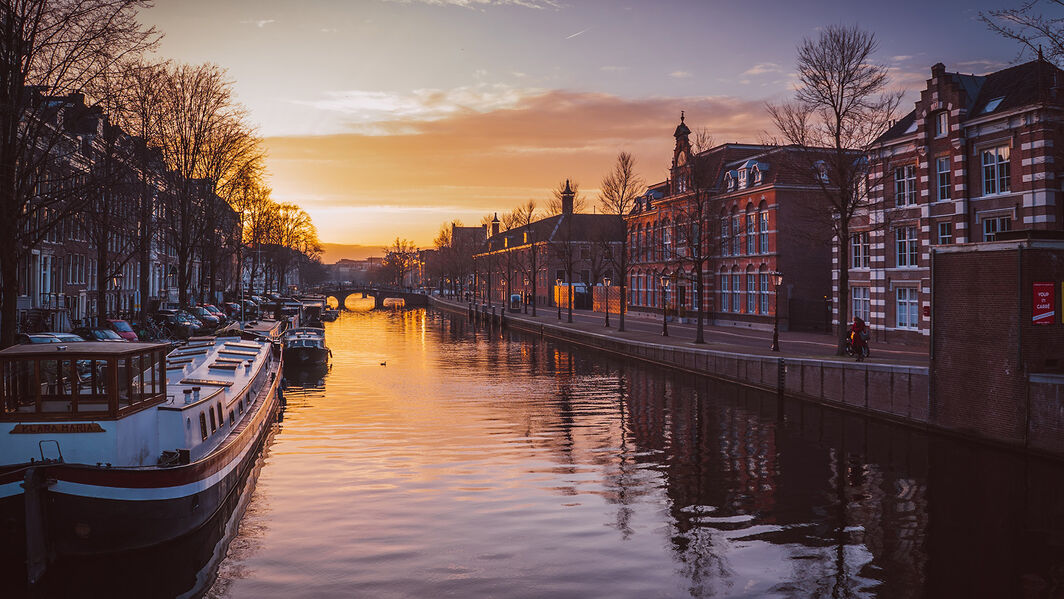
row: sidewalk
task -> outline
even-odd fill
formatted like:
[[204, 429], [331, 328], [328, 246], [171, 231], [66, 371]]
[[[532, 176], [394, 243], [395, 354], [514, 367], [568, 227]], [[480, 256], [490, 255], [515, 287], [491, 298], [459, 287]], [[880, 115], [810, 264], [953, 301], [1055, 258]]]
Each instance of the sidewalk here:
[[[605, 328], [605, 314], [586, 310], [573, 310], [573, 323], [567, 323], [567, 309], [563, 308], [560, 321], [555, 307], [537, 307], [537, 316], [521, 313], [506, 313], [507, 320], [519, 320], [530, 324], [537, 323], [568, 327], [577, 330], [624, 339], [675, 347], [694, 348], [762, 356], [854, 362], [853, 358], [835, 355], [837, 342], [832, 335], [801, 332], [781, 332], [779, 336], [780, 352], [771, 351], [772, 332], [734, 327], [705, 325], [704, 330], [705, 344], [694, 344], [696, 324], [668, 323], [669, 337], [662, 336], [662, 320], [626, 315], [624, 332], [618, 332], [618, 314], [610, 314], [610, 328]], [[893, 344], [871, 343], [871, 356], [864, 363], [915, 366], [928, 366], [928, 352], [926, 348]], [[469, 303], [435, 296], [433, 299], [464, 312], [468, 311]], [[496, 314], [501, 311], [502, 306], [495, 303]]]

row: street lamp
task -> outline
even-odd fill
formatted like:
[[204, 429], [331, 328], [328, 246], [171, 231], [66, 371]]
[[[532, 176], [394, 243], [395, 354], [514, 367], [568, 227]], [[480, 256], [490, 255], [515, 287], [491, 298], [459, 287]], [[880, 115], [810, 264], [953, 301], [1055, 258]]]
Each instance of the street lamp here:
[[610, 315], [609, 298], [610, 286], [611, 282], [610, 278], [608, 276], [603, 278], [603, 282], [605, 289], [605, 327], [610, 327], [609, 316]]
[[773, 277], [775, 288], [774, 326], [771, 350], [776, 352], [780, 351], [779, 344], [779, 291], [783, 278], [782, 272], [774, 272], [771, 276]]
[[667, 292], [669, 281], [668, 275], [662, 275], [660, 278], [662, 293], [663, 323], [662, 336], [669, 337], [667, 323]]
[[561, 304], [558, 300], [559, 290], [562, 283], [562, 279], [556, 279], [556, 284], [555, 301], [557, 308], [557, 317], [560, 322], [561, 319]]
[[522, 290], [524, 310], [524, 314], [528, 314], [528, 290], [529, 278], [524, 275], [523, 280]]

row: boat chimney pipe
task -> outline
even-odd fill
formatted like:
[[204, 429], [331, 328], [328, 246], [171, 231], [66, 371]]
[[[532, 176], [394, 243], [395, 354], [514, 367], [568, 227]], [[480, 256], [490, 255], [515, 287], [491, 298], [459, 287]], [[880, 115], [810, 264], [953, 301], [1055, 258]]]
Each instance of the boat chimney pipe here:
[[195, 401], [199, 401], [200, 397], [200, 387], [197, 386], [192, 388], [193, 400]]
[[184, 404], [188, 404], [192, 403], [192, 397], [191, 399], [192, 390], [190, 389], [186, 389], [183, 391], [184, 395]]

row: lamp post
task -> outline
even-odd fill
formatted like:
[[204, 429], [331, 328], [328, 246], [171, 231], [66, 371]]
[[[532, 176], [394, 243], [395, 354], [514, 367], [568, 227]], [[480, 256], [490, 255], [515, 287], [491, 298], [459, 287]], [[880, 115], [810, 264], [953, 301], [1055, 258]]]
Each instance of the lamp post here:
[[523, 277], [522, 294], [523, 298], [524, 314], [528, 314], [528, 290], [529, 278], [526, 276]]
[[610, 300], [609, 296], [610, 288], [611, 281], [609, 277], [604, 277], [603, 282], [605, 290], [605, 326], [606, 328], [610, 327], [610, 323], [609, 319], [610, 313], [609, 300]]
[[558, 301], [559, 290], [562, 283], [562, 279], [558, 278], [560, 279], [556, 279], [556, 290], [555, 297], [556, 297], [555, 301], [557, 308], [557, 318], [560, 322], [562, 316], [561, 305], [560, 301]]
[[662, 291], [663, 324], [662, 336], [669, 337], [667, 323], [667, 292], [669, 280], [667, 275], [662, 275], [660, 279]]
[[775, 288], [774, 325], [771, 350], [776, 352], [780, 351], [779, 344], [779, 290], [782, 283], [783, 276], [781, 272], [774, 272], [771, 276], [773, 277]]

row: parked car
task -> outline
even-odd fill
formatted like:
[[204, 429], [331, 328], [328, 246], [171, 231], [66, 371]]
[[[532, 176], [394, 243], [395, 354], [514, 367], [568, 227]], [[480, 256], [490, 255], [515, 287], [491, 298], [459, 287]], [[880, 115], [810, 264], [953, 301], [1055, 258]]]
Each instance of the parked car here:
[[41, 333], [18, 333], [16, 336], [16, 343], [21, 344], [57, 343], [61, 342], [61, 340], [51, 334]]
[[179, 339], [185, 339], [198, 333], [202, 325], [186, 313], [180, 310], [174, 309], [159, 309], [153, 317], [153, 320], [169, 335]]
[[83, 342], [86, 340], [84, 338], [78, 335], [72, 333], [50, 332], [46, 333], [47, 334], [56, 337], [59, 341], [64, 343], [73, 342]]
[[125, 340], [134, 342], [139, 341], [138, 336], [130, 324], [126, 320], [108, 319], [108, 322], [112, 330], [114, 331]]
[[87, 340], [92, 341], [126, 342], [127, 340], [122, 337], [116, 332], [111, 329], [80, 327], [73, 330], [75, 334]]
[[219, 319], [219, 324], [224, 326], [229, 320], [224, 312], [219, 308], [211, 304], [204, 304], [202, 307]]
[[208, 329], [212, 331], [218, 328], [221, 323], [220, 322], [219, 318], [203, 306], [197, 306], [190, 308], [189, 312], [196, 318]]

